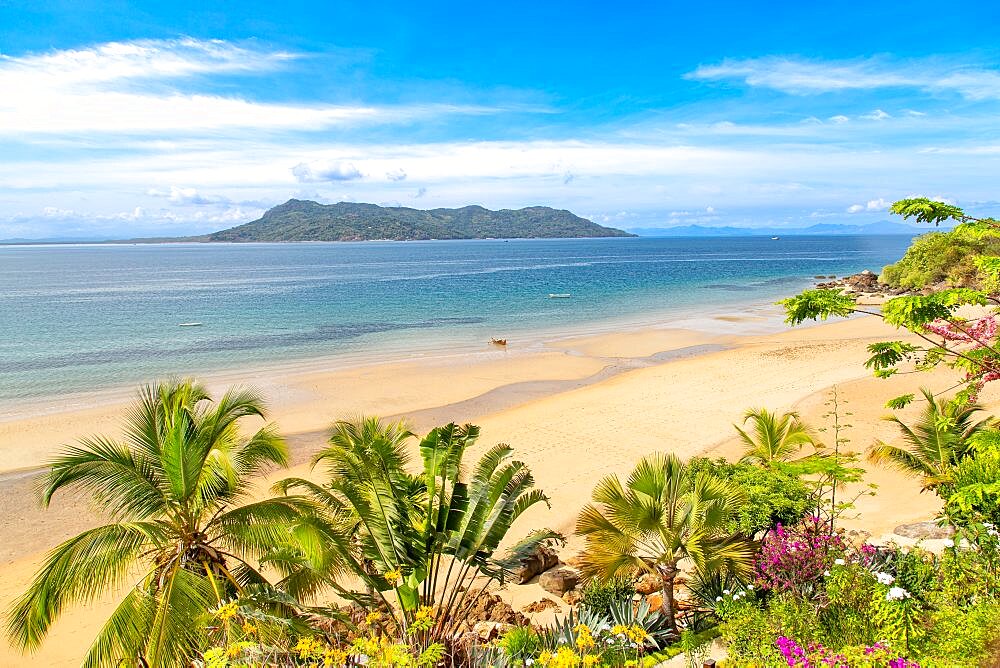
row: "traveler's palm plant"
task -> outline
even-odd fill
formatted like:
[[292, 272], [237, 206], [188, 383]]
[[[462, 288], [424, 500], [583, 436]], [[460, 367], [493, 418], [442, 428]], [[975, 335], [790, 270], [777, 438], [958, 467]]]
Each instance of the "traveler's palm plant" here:
[[588, 504], [577, 519], [577, 532], [587, 538], [581, 566], [586, 575], [596, 577], [636, 576], [646, 573], [656, 574], [663, 582], [663, 611], [674, 634], [678, 631], [675, 618], [673, 588], [681, 560], [688, 558], [701, 573], [723, 572], [745, 577], [752, 569], [753, 546], [745, 538], [727, 532], [725, 528], [747, 498], [739, 488], [709, 473], [700, 473], [692, 480], [685, 474], [684, 465], [674, 454], [648, 456], [639, 461], [623, 486], [617, 476], [608, 476], [600, 481], [592, 494], [596, 505]]
[[50, 553], [28, 589], [8, 614], [8, 636], [14, 644], [29, 650], [39, 646], [54, 621], [66, 606], [121, 592], [125, 595], [89, 649], [84, 666], [187, 666], [196, 657], [206, 632], [206, 612], [266, 579], [250, 562], [287, 538], [287, 523], [297, 517], [295, 498], [280, 498], [239, 505], [247, 498], [253, 477], [270, 467], [287, 463], [286, 446], [272, 425], [266, 425], [245, 439], [236, 424], [243, 418], [264, 418], [263, 401], [254, 390], [232, 389], [215, 404], [201, 386], [187, 381], [146, 386], [126, 415], [122, 441], [98, 436], [84, 439], [57, 457], [43, 480], [43, 501], [47, 506], [58, 492], [72, 489], [88, 495], [111, 523], [88, 530], [58, 546]]
[[[463, 456], [479, 435], [478, 426], [450, 424], [433, 430], [418, 444], [422, 467], [415, 476], [406, 470], [410, 463], [406, 447], [412, 434], [399, 424], [385, 424], [374, 417], [336, 424], [329, 447], [317, 455], [313, 465], [325, 464], [329, 478], [323, 486], [303, 479], [286, 479], [276, 486], [281, 491], [295, 490], [310, 495], [325, 508], [325, 512], [303, 520], [295, 532], [300, 544], [298, 559], [283, 557], [278, 566], [287, 570], [286, 586], [300, 596], [330, 585], [346, 598], [367, 606], [380, 606], [390, 614], [398, 628], [425, 643], [448, 637], [463, 620], [461, 613], [493, 581], [503, 582], [509, 573], [540, 542], [558, 537], [550, 531], [534, 531], [499, 558], [496, 552], [515, 521], [529, 508], [548, 499], [536, 488], [528, 466], [511, 460], [512, 448], [500, 444], [487, 451], [473, 467], [471, 478], [462, 475]], [[367, 592], [353, 591], [341, 584], [345, 576], [365, 584]], [[428, 620], [427, 609], [437, 611], [432, 623]]]
[[989, 428], [996, 421], [992, 418], [980, 420], [975, 419], [983, 409], [978, 403], [937, 399], [929, 389], [921, 390], [927, 402], [919, 418], [910, 426], [896, 416], [885, 418], [898, 427], [901, 439], [898, 446], [879, 441], [868, 450], [868, 459], [874, 463], [885, 463], [911, 475], [921, 477], [924, 489], [933, 489], [950, 482], [953, 468], [973, 451], [974, 435]]

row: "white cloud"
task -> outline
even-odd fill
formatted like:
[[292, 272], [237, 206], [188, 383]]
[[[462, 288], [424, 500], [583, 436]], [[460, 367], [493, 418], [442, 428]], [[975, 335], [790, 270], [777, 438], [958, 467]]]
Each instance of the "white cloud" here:
[[860, 212], [864, 210], [864, 206], [859, 204], [848, 206], [847, 211], [849, 213], [856, 213]]
[[[395, 123], [434, 115], [496, 113], [496, 108], [435, 103], [393, 107], [375, 107], [370, 105], [288, 104], [255, 101], [239, 97], [211, 94], [197, 89], [195, 76], [268, 74], [297, 58], [294, 54], [217, 40], [186, 40], [146, 40], [102, 44], [84, 49], [55, 51], [45, 54], [16, 57], [0, 55], [0, 91], [11, 92], [0, 99], [0, 135], [43, 134], [47, 135], [86, 132], [121, 134], [148, 132], [202, 132], [241, 128], [308, 130], [361, 122]], [[177, 87], [186, 83], [188, 90]]]
[[407, 173], [401, 168], [399, 168], [394, 170], [386, 172], [386, 178], [390, 181], [397, 182], [405, 180], [407, 177]]
[[715, 213], [715, 208], [711, 206], [707, 206], [705, 210], [707, 214], [708, 213], [711, 214]]
[[870, 200], [865, 204], [855, 204], [848, 207], [847, 212], [852, 214], [866, 211], [870, 212], [886, 210], [890, 203], [881, 197], [876, 199]]
[[340, 161], [332, 162], [316, 162], [312, 163], [300, 162], [291, 168], [291, 172], [299, 182], [306, 183], [333, 181], [346, 181], [359, 179], [364, 176], [352, 163]]
[[891, 118], [891, 115], [881, 109], [876, 109], [870, 113], [862, 115], [861, 118], [870, 120], [881, 121], [886, 119]]
[[846, 123], [850, 120], [848, 116], [844, 115], [835, 115], [831, 117], [828, 120], [836, 124], [842, 124]]
[[216, 203], [221, 200], [206, 197], [201, 195], [195, 188], [184, 188], [172, 185], [167, 191], [154, 188], [147, 190], [147, 194], [154, 197], [159, 197], [166, 198], [171, 204], [186, 205], [199, 205]]
[[915, 88], [931, 92], [951, 92], [973, 100], [1000, 99], [1000, 73], [997, 69], [939, 57], [918, 58], [901, 60], [878, 57], [844, 60], [811, 60], [794, 57], [780, 57], [773, 56], [751, 59], [727, 59], [718, 64], [700, 66], [685, 76], [690, 79], [712, 81], [737, 79], [750, 86], [771, 88], [787, 93], [801, 95], [850, 90], [868, 90], [897, 87]]

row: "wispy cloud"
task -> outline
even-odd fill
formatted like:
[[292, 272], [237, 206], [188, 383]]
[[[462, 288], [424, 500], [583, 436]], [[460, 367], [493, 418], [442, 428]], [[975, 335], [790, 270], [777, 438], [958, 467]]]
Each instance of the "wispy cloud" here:
[[883, 57], [843, 60], [812, 60], [795, 57], [764, 57], [762, 58], [725, 60], [718, 64], [700, 66], [685, 76], [689, 79], [708, 81], [739, 80], [750, 86], [769, 88], [792, 94], [801, 95], [853, 90], [870, 90], [886, 88], [914, 88], [934, 93], [955, 93], [970, 100], [1000, 99], [1000, 69], [939, 57], [930, 57], [906, 60]]
[[52, 135], [85, 132], [112, 134], [131, 133], [209, 132], [233, 128], [308, 130], [360, 122], [393, 123], [431, 116], [495, 113], [497, 109], [481, 105], [459, 105], [439, 103], [394, 106], [311, 104], [286, 104], [256, 101], [245, 97], [218, 95], [203, 91], [205, 77], [225, 75], [264, 75], [288, 66], [300, 57], [290, 52], [263, 48], [255, 44], [241, 45], [223, 41], [187, 39], [174, 40], [149, 40], [101, 44], [93, 47], [17, 57], [0, 55], [0, 90], [7, 92], [0, 102], [0, 136], [27, 133]]

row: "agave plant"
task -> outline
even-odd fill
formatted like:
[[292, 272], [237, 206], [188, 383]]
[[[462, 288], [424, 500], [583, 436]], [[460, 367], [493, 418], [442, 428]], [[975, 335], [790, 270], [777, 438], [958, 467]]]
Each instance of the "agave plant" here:
[[[288, 569], [285, 583], [301, 593], [330, 585], [348, 600], [385, 610], [398, 628], [425, 644], [450, 636], [463, 620], [461, 612], [470, 607], [492, 582], [504, 583], [510, 573], [540, 542], [559, 539], [558, 534], [545, 530], [532, 532], [501, 557], [496, 552], [514, 523], [527, 509], [548, 499], [535, 486], [528, 466], [512, 459], [512, 448], [502, 444], [491, 448], [479, 459], [468, 478], [462, 476], [463, 455], [479, 436], [478, 426], [449, 424], [432, 430], [419, 444], [421, 472], [410, 475], [407, 445], [412, 435], [401, 423], [386, 424], [375, 418], [363, 418], [353, 422], [338, 422], [327, 448], [314, 458], [313, 466], [325, 465], [328, 481], [323, 485], [299, 478], [283, 479], [275, 488], [285, 493], [294, 490], [312, 497], [325, 511], [303, 519], [295, 533], [299, 541], [298, 560], [282, 558], [277, 566]], [[340, 584], [344, 576], [363, 582], [367, 591], [354, 591]], [[428, 621], [429, 610], [436, 612], [432, 622]]]
[[995, 422], [994, 418], [977, 420], [977, 415], [982, 412], [982, 405], [972, 402], [937, 399], [929, 389], [922, 389], [926, 404], [919, 417], [912, 425], [908, 425], [895, 415], [884, 418], [898, 426], [901, 439], [900, 445], [889, 444], [879, 441], [868, 450], [868, 459], [873, 463], [885, 463], [913, 476], [920, 476], [924, 489], [934, 489], [951, 481], [953, 469], [959, 462], [972, 453], [974, 440], [973, 436], [987, 429]]
[[87, 493], [112, 522], [84, 532], [56, 547], [8, 616], [8, 636], [19, 648], [36, 649], [65, 606], [86, 602], [134, 583], [93, 642], [84, 661], [84, 667], [135, 664], [151, 667], [189, 665], [205, 642], [206, 611], [254, 586], [268, 583], [251, 561], [287, 537], [287, 523], [300, 515], [295, 497], [265, 500], [241, 505], [251, 490], [251, 479], [260, 472], [287, 463], [286, 446], [272, 425], [264, 426], [248, 438], [241, 437], [237, 423], [244, 417], [264, 418], [263, 400], [255, 390], [231, 389], [215, 404], [201, 386], [191, 382], [171, 382], [144, 387], [125, 418], [123, 440], [97, 436], [84, 439], [55, 458], [43, 481], [43, 501], [47, 506], [62, 490], [75, 489]]
[[679, 634], [675, 616], [673, 590], [681, 559], [689, 559], [699, 572], [719, 571], [747, 576], [752, 568], [753, 545], [743, 537], [730, 533], [726, 528], [747, 496], [733, 484], [706, 472], [699, 473], [693, 481], [685, 474], [684, 465], [674, 454], [656, 454], [641, 459], [623, 486], [616, 476], [608, 476], [600, 481], [592, 493], [596, 505], [587, 505], [578, 518], [576, 531], [587, 539], [582, 561], [583, 572], [588, 576], [608, 578], [654, 573], [663, 581], [663, 612], [673, 633]]

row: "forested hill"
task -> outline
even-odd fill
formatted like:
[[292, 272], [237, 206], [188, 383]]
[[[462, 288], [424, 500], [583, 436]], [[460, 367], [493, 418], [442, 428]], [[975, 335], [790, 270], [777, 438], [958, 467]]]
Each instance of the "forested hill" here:
[[402, 207], [384, 207], [372, 204], [342, 202], [326, 205], [306, 200], [293, 199], [269, 210], [258, 220], [225, 230], [194, 238], [199, 241], [242, 242], [405, 240], [511, 238], [629, 237], [633, 235], [617, 229], [605, 227], [567, 211], [538, 206], [519, 209], [492, 211], [479, 206], [467, 206], [462, 208], [422, 210]]

